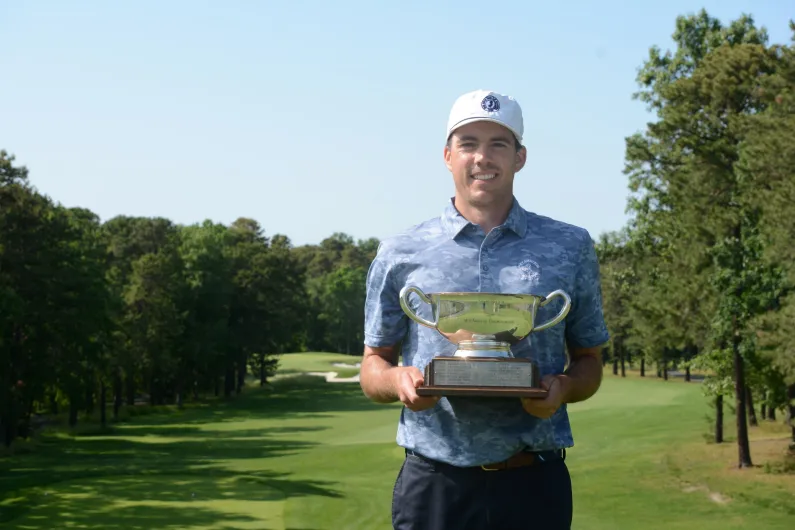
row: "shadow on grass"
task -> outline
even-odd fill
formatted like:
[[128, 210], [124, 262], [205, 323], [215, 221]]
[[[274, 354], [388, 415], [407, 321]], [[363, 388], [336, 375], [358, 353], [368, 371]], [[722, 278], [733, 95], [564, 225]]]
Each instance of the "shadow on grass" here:
[[[303, 433], [324, 430], [324, 426], [282, 426], [258, 429], [217, 428], [218, 424], [231, 420], [321, 417], [340, 411], [373, 410], [377, 407], [365, 399], [358, 384], [332, 384], [310, 377], [278, 381], [269, 389], [249, 389], [241, 395], [211, 407], [199, 407], [172, 414], [154, 414], [136, 418], [105, 433], [65, 438], [44, 438], [34, 454], [0, 459], [0, 527], [13, 528], [8, 524], [25, 515], [24, 528], [36, 530], [64, 527], [119, 529], [189, 528], [193, 526], [232, 529], [238, 523], [267, 528], [269, 522], [236, 513], [230, 504], [250, 502], [269, 503], [299, 496], [342, 497], [334, 481], [294, 479], [290, 474], [263, 470], [263, 459], [297, 454], [317, 444], [300, 439]], [[253, 459], [253, 465], [233, 463]]]
[[140, 425], [152, 425], [177, 423], [182, 424], [234, 421], [242, 419], [281, 419], [289, 417], [312, 418], [323, 418], [337, 412], [370, 411], [377, 410], [384, 406], [375, 404], [365, 398], [358, 383], [328, 383], [322, 377], [306, 376], [296, 376], [275, 381], [262, 388], [257, 387], [245, 388], [242, 394], [225, 399], [219, 399], [210, 405], [187, 408], [187, 410], [148, 415], [133, 419], [134, 423]]
[[[213, 429], [211, 423], [206, 426], [194, 426], [159, 424], [136, 424], [126, 425], [109, 432], [113, 435], [128, 437], [141, 437], [152, 436], [172, 438], [178, 437], [193, 438], [205, 438], [209, 437], [236, 440], [254, 439], [258, 440], [269, 435], [296, 434], [314, 432], [324, 430], [328, 427], [320, 426], [270, 427], [255, 429]], [[93, 438], [102, 439], [108, 437], [108, 433], [94, 433], [80, 437], [87, 440]], [[209, 421], [218, 422], [214, 419]]]
[[[300, 440], [270, 439], [264, 435], [254, 439], [234, 440], [235, 431], [229, 431], [230, 438], [220, 436], [199, 441], [158, 442], [156, 437], [145, 442], [113, 437], [60, 440], [43, 445], [38, 453], [14, 460], [8, 459], [0, 464], [0, 498], [7, 498], [0, 505], [0, 526], [19, 517], [35, 506], [38, 511], [49, 512], [56, 507], [59, 514], [71, 514], [70, 524], [83, 528], [101, 528], [88, 524], [111, 504], [150, 501], [164, 504], [128, 511], [126, 528], [170, 528], [161, 517], [146, 515], [167, 510], [168, 503], [204, 501], [259, 501], [302, 496], [340, 497], [332, 481], [294, 480], [289, 474], [260, 470], [235, 471], [228, 469], [229, 461], [262, 459], [295, 454], [316, 444]], [[170, 518], [185, 526], [195, 524], [191, 518], [198, 517], [191, 506], [191, 516], [187, 518], [181, 507], [174, 506]], [[201, 524], [229, 521], [219, 512], [217, 521], [211, 521], [205, 505]], [[52, 521], [43, 521], [43, 528], [53, 528]], [[115, 528], [114, 523], [107, 521], [105, 528]], [[26, 519], [26, 528], [37, 528]], [[114, 508], [113, 517], [118, 518], [119, 512]], [[51, 490], [57, 490], [56, 495], [47, 494]]]
[[[42, 516], [31, 521], [29, 517], [23, 525], [4, 527], [10, 530], [48, 530], [64, 528], [78, 528], [86, 530], [147, 530], [162, 529], [211, 528], [219, 530], [239, 530], [241, 526], [226, 526], [231, 523], [251, 524], [259, 521], [251, 517], [232, 514], [220, 514], [215, 510], [199, 507], [192, 507], [178, 511], [171, 507], [139, 506], [115, 507], [112, 512], [99, 508], [81, 507], [79, 513], [72, 512], [73, 506], [69, 505], [61, 506], [53, 504], [53, 516]], [[261, 526], [257, 528], [277, 528], [273, 526]]]
[[[42, 492], [11, 508], [19, 517], [27, 511], [25, 504], [36, 504], [36, 511], [19, 524], [19, 528], [38, 530], [71, 527], [93, 529], [137, 529], [186, 528], [194, 527], [223, 529], [240, 528], [236, 523], [258, 528], [277, 528], [281, 509], [278, 503], [289, 497], [329, 495], [327, 488], [321, 483], [291, 481], [278, 474], [260, 473], [240, 478], [229, 474], [208, 478], [196, 475], [159, 476], [155, 481], [151, 477], [129, 476], [111, 477], [60, 485], [56, 492]], [[257, 504], [256, 517], [239, 511], [240, 504]], [[4, 529], [16, 527], [3, 525]]]

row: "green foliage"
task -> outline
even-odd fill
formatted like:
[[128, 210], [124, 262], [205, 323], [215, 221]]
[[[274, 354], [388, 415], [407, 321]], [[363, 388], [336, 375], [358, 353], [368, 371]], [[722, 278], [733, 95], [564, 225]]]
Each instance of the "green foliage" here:
[[[34, 416], [66, 408], [73, 426], [81, 411], [92, 412], [96, 403], [112, 402], [115, 419], [122, 408], [146, 400], [152, 405], [183, 404], [204, 394], [228, 397], [240, 393], [251, 375], [264, 385], [278, 368], [281, 352], [314, 350], [359, 355], [362, 342], [366, 274], [380, 242], [373, 238], [357, 241], [345, 233], [334, 233], [317, 245], [293, 247], [287, 235], [268, 235], [255, 219], [241, 217], [229, 226], [208, 221], [184, 227], [167, 219], [118, 216], [103, 223], [90, 211], [59, 206], [30, 185], [27, 168], [16, 166], [8, 153], [0, 150], [0, 360], [0, 436], [5, 444], [29, 433]], [[747, 14], [725, 25], [702, 10], [696, 14], [677, 17], [671, 52], [653, 46], [637, 75], [639, 90], [633, 97], [647, 104], [657, 120], [626, 140], [625, 171], [628, 181], [630, 222], [621, 230], [600, 236], [597, 249], [602, 271], [604, 307], [616, 357], [654, 363], [663, 371], [671, 367], [700, 370], [708, 376], [702, 388], [711, 397], [734, 394], [742, 426], [746, 386], [756, 402], [795, 412], [788, 396], [795, 393], [795, 337], [790, 331], [795, 313], [795, 161], [795, 51], [791, 46], [769, 45], [767, 32]]]
[[785, 385], [792, 385], [794, 343], [787, 322], [792, 322], [792, 289], [795, 284], [795, 252], [790, 242], [795, 225], [792, 205], [795, 200], [795, 125], [794, 116], [795, 56], [791, 47], [768, 45], [767, 32], [746, 15], [725, 26], [702, 9], [698, 14], [678, 17], [673, 38], [675, 49], [664, 53], [653, 46], [637, 77], [641, 90], [633, 96], [645, 102], [658, 118], [645, 131], [627, 138], [625, 171], [631, 194], [627, 205], [632, 217], [619, 242], [604, 241], [600, 254], [605, 280], [605, 308], [615, 344], [625, 343], [651, 360], [669, 361], [671, 355], [683, 357], [683, 366], [703, 370], [708, 376], [702, 388], [709, 397], [734, 393], [739, 414], [738, 443], [747, 446], [745, 411], [746, 387], [761, 401], [781, 408]]
[[183, 405], [210, 393], [227, 397], [241, 392], [249, 374], [264, 383], [279, 369], [278, 353], [305, 349], [309, 343], [358, 355], [361, 348], [365, 274], [379, 242], [373, 239], [356, 243], [346, 234], [334, 234], [316, 247], [293, 248], [289, 238], [278, 234], [269, 238], [255, 220], [241, 217], [229, 226], [208, 222], [187, 226], [176, 225], [167, 219], [118, 216], [103, 223], [89, 210], [59, 206], [30, 187], [27, 169], [13, 165], [13, 157], [0, 151], [0, 359], [0, 439], [7, 446], [17, 437], [28, 437], [39, 415], [68, 409], [68, 423], [74, 430], [82, 412], [93, 414], [97, 408], [105, 424], [105, 401], [113, 403], [113, 419], [128, 415], [144, 400], [152, 406]]

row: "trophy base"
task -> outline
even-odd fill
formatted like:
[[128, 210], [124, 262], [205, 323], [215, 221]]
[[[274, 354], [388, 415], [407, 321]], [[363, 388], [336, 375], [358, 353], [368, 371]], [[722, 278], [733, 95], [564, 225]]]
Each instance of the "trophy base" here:
[[549, 393], [540, 386], [540, 378], [535, 364], [528, 359], [509, 357], [463, 356], [435, 357], [425, 368], [425, 384], [416, 389], [419, 396], [457, 396], [545, 398]]
[[519, 397], [545, 399], [549, 393], [541, 388], [523, 387], [511, 387], [501, 388], [479, 387], [437, 386], [423, 385], [416, 390], [418, 396], [424, 397], [429, 396], [461, 396], [484, 397]]

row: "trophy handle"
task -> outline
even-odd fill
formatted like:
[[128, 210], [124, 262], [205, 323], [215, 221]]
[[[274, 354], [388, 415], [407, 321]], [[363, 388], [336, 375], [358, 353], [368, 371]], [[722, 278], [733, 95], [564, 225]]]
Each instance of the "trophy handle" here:
[[555, 290], [547, 296], [545, 300], [539, 304], [539, 307], [543, 307], [556, 297], [562, 297], [565, 301], [564, 306], [556, 316], [550, 320], [544, 323], [534, 327], [533, 331], [540, 331], [548, 328], [558, 323], [563, 320], [569, 311], [571, 306], [571, 300], [568, 294], [562, 290]]
[[430, 305], [432, 304], [431, 299], [417, 287], [413, 286], [406, 286], [401, 289], [399, 298], [401, 307], [408, 317], [422, 325], [431, 328], [436, 328], [435, 324], [419, 316], [413, 311], [408, 302], [408, 295], [413, 292], [419, 296], [422, 301]]

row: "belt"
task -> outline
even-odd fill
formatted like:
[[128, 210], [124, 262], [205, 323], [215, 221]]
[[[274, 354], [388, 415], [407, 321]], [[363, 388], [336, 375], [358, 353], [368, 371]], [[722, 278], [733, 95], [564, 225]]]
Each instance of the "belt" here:
[[[565, 460], [566, 454], [565, 448], [561, 449], [546, 451], [535, 451], [523, 450], [513, 455], [504, 461], [468, 467], [464, 469], [481, 469], [487, 471], [493, 471], [513, 469], [526, 467], [541, 463], [558, 460]], [[407, 456], [414, 456], [435, 464], [450, 465], [445, 463], [434, 460], [412, 450], [405, 450]]]

